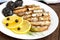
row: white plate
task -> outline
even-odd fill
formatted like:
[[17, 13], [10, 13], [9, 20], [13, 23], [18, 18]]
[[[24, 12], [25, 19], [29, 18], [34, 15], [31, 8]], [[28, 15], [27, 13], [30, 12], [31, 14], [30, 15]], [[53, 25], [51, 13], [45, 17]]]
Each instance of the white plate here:
[[20, 39], [36, 39], [45, 37], [49, 35], [56, 30], [56, 29], [58, 25], [58, 21], [59, 23], [58, 17], [56, 13], [52, 8], [45, 4], [39, 2], [28, 0], [22, 0], [24, 1], [23, 5], [28, 5], [33, 4], [41, 6], [39, 7], [46, 9], [44, 10], [50, 12], [51, 21], [51, 25], [49, 26], [48, 30], [47, 30], [43, 32], [31, 33], [34, 35], [32, 36], [33, 35], [23, 34], [15, 34], [11, 31], [5, 27], [3, 26], [2, 21], [4, 17], [2, 14], [2, 10], [6, 5], [8, 3], [5, 3], [1, 5], [0, 6], [0, 31], [5, 34], [12, 37]]

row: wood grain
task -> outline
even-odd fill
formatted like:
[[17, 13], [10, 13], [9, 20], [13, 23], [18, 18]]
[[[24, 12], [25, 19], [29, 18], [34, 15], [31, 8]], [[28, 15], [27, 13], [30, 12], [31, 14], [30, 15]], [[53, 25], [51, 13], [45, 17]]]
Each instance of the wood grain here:
[[[38, 40], [60, 40], [60, 22], [59, 23], [59, 24], [56, 30], [50, 35], [46, 37], [39, 39], [35, 39]], [[60, 18], [60, 4], [56, 4], [52, 5], [48, 5], [55, 10], [59, 18], [60, 21]], [[19, 39], [13, 38], [6, 35], [0, 32], [0, 40], [19, 40]], [[22, 39], [20, 39], [20, 40], [21, 40]]]

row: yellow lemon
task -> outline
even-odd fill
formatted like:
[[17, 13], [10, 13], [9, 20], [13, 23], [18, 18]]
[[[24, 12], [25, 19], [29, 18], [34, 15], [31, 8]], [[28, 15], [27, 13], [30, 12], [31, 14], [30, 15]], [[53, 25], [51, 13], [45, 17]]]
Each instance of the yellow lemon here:
[[10, 26], [7, 27], [9, 28], [14, 28], [18, 25], [19, 25], [23, 23], [23, 18], [21, 17], [17, 19], [12, 23], [11, 22]]
[[14, 16], [9, 16], [4, 18], [3, 21], [3, 23], [11, 23], [15, 22], [15, 20], [20, 18], [20, 19], [22, 18], [16, 15], [12, 15]]
[[30, 22], [26, 21], [28, 20], [23, 20], [23, 22], [20, 26], [19, 24], [16, 28], [11, 29], [14, 33], [19, 34], [24, 34], [28, 32], [29, 32], [30, 28], [31, 30], [31, 26]]
[[15, 15], [13, 16], [6, 17], [3, 21], [3, 24], [8, 28], [14, 28], [18, 25], [22, 23], [23, 23], [23, 18]]
[[2, 22], [4, 23], [2, 24], [11, 23], [15, 20], [14, 19], [13, 16], [7, 16], [9, 17], [5, 17]]

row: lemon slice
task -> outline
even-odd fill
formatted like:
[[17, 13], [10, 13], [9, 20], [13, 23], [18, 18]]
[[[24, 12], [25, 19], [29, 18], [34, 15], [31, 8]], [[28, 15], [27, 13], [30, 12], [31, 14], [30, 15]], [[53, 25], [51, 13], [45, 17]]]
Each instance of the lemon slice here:
[[16, 28], [12, 29], [11, 29], [14, 33], [19, 34], [24, 34], [28, 32], [29, 32], [30, 28], [31, 30], [31, 26], [30, 22], [26, 21], [28, 20], [23, 20], [23, 23], [22, 24], [17, 26]]
[[20, 19], [22, 18], [16, 15], [12, 15], [14, 16], [9, 16], [4, 18], [3, 21], [4, 25], [6, 23], [11, 23], [15, 22], [15, 20], [20, 18]]
[[5, 24], [8, 23], [12, 23], [14, 20], [13, 16], [7, 16], [9, 17], [5, 17], [2, 22]]
[[13, 16], [6, 17], [3, 21], [3, 24], [8, 28], [15, 28], [16, 26], [21, 24], [22, 22], [23, 24], [23, 18], [15, 15]]
[[7, 27], [10, 28], [14, 28], [18, 25], [22, 24], [23, 22], [23, 18], [21, 17], [17, 19]]

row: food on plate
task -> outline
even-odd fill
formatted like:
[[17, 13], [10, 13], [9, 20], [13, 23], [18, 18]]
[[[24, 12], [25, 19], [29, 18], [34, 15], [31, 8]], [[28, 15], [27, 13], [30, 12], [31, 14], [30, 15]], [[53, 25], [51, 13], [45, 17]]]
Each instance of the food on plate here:
[[31, 25], [29, 21], [25, 20], [22, 21], [24, 22], [20, 25], [17, 25], [17, 27], [11, 30], [15, 33], [20, 34], [25, 34], [29, 32], [31, 28]]
[[23, 18], [16, 15], [12, 15], [14, 16], [10, 16], [6, 17], [3, 21], [3, 24], [9, 29], [15, 33], [20, 34], [24, 34], [28, 32], [29, 32], [30, 28], [31, 30], [31, 25], [29, 21], [25, 20], [23, 20]]
[[[27, 8], [24, 8], [23, 9], [18, 7], [16, 8], [16, 10], [14, 10], [14, 13], [16, 13], [16, 14], [21, 13], [21, 12], [24, 13], [25, 11], [27, 11]], [[19, 9], [18, 9], [19, 8]], [[19, 10], [20, 9], [20, 10]]]
[[23, 2], [22, 0], [16, 0], [15, 2], [11, 1], [8, 2], [6, 6], [2, 11], [3, 15], [6, 16], [3, 20], [3, 24], [9, 29], [13, 32], [19, 34], [24, 34], [30, 32], [28, 31], [35, 32], [40, 32], [44, 31], [48, 29], [51, 23], [50, 14], [50, 13], [45, 11], [44, 9], [37, 5], [28, 5], [22, 6]]
[[15, 2], [11, 1], [8, 2], [6, 6], [7, 7], [11, 9], [12, 11], [15, 7], [22, 6], [23, 2], [22, 0], [19, 1], [17, 0]]
[[18, 25], [19, 25], [23, 22], [23, 18], [15, 15], [11, 16], [9, 16], [4, 18], [3, 20], [3, 24], [8, 28], [14, 28]]
[[5, 17], [10, 16], [14, 15], [13, 14], [13, 12], [8, 8], [4, 8], [2, 11], [2, 13]]
[[14, 8], [19, 7], [17, 6], [22, 6], [23, 2], [22, 0], [18, 1], [16, 0], [15, 2], [11, 1], [8, 2], [6, 6], [2, 11], [2, 12], [5, 17], [10, 16], [14, 15], [13, 14], [12, 12]]
[[22, 0], [16, 0], [14, 4], [16, 6], [14, 7], [22, 6], [23, 2]]
[[38, 32], [47, 30], [51, 22], [50, 17], [50, 16], [49, 12], [47, 12], [42, 8], [36, 5], [24, 5], [26, 6], [19, 7], [19, 6], [15, 8], [14, 7], [13, 13], [21, 17], [23, 17], [23, 19], [28, 20], [31, 24], [32, 27], [31, 28], [32, 30], [30, 31]]
[[48, 26], [32, 26], [31, 31], [34, 32], [39, 32], [40, 30], [40, 32], [44, 31], [48, 29]]
[[36, 22], [31, 22], [32, 25], [38, 26], [38, 25], [42, 26], [46, 25], [46, 26], [50, 25], [50, 21], [40, 21]]
[[13, 8], [15, 8], [14, 2], [13, 1], [9, 1], [6, 6], [8, 8], [11, 10], [13, 10]]

